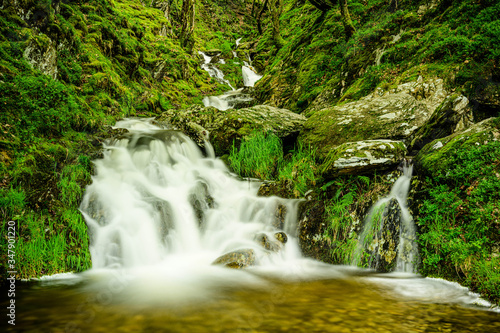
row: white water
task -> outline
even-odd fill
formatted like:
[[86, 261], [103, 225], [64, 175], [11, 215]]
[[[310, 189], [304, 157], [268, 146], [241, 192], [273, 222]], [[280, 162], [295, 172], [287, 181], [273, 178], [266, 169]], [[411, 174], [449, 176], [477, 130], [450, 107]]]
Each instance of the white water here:
[[208, 72], [210, 76], [216, 79], [219, 83], [228, 85], [232, 90], [236, 90], [235, 89], [228, 80], [225, 79], [224, 76], [223, 72], [213, 64], [211, 64], [211, 59], [213, 58], [207, 55], [203, 52], [199, 51], [198, 53], [203, 56], [204, 62], [201, 66], [204, 70]]
[[[117, 123], [115, 128], [127, 128], [130, 134], [106, 146], [104, 158], [94, 161], [97, 171], [92, 184], [88, 186], [80, 207], [89, 228], [92, 269], [82, 274], [57, 276], [42, 278], [43, 283], [70, 285], [86, 280], [85, 289], [107, 300], [138, 307], [166, 304], [177, 306], [185, 302], [209, 300], [226, 295], [226, 291], [235, 288], [273, 288], [268, 277], [290, 281], [321, 279], [355, 279], [372, 283], [404, 298], [427, 301], [426, 295], [433, 294], [432, 302], [490, 305], [459, 285], [433, 279], [422, 279], [413, 274], [398, 275], [386, 274], [365, 277], [361, 269], [347, 266], [332, 266], [302, 257], [297, 240], [297, 201], [271, 197], [257, 197], [258, 182], [238, 180], [214, 154], [210, 144], [206, 143], [207, 150], [204, 154], [191, 140], [181, 133], [158, 128], [151, 120], [126, 119]], [[278, 203], [286, 206], [284, 230], [288, 236], [288, 241], [280, 252], [267, 252], [254, 239], [256, 234], [263, 232], [271, 237], [276, 230], [272, 225]], [[217, 257], [230, 251], [253, 248], [258, 259], [256, 265], [241, 271], [211, 264]], [[193, 205], [196, 200], [203, 214], [200, 223]], [[392, 192], [403, 192], [406, 185], [400, 184]], [[214, 204], [206, 201], [208, 193]]]
[[[282, 267], [282, 272], [292, 268], [302, 257], [295, 237], [297, 200], [287, 200], [275, 197], [258, 197], [257, 193], [260, 183], [251, 181], [241, 181], [231, 174], [221, 160], [215, 158], [211, 145], [207, 142], [205, 156], [195, 143], [180, 132], [161, 129], [149, 121], [128, 119], [117, 123], [115, 127], [128, 129], [131, 134], [107, 146], [103, 160], [95, 161], [97, 174], [86, 191], [81, 208], [89, 228], [90, 242], [93, 270], [106, 269], [140, 269], [140, 275], [161, 276], [160, 280], [177, 281], [173, 285], [182, 289], [184, 279], [191, 280], [195, 286], [203, 280], [210, 281], [227, 278], [232, 281], [237, 273], [212, 265], [213, 261], [225, 253], [240, 249], [254, 249], [260, 266]], [[285, 229], [288, 234], [288, 241], [279, 253], [270, 253], [253, 239], [260, 233], [267, 233], [270, 238], [277, 230], [271, 226], [279, 203], [286, 206]]]
[[[220, 110], [226, 110], [234, 107], [238, 103], [251, 101], [253, 99], [248, 95], [243, 93], [243, 89], [234, 89], [228, 81], [224, 79], [224, 74], [214, 64], [210, 64], [212, 58], [200, 51], [199, 54], [203, 55], [204, 61], [201, 67], [208, 72], [210, 76], [215, 78], [218, 82], [229, 85], [232, 90], [218, 96], [209, 96], [204, 98], [203, 101], [204, 106], [212, 106]], [[242, 67], [242, 76], [245, 87], [253, 87], [255, 84], [262, 76], [258, 74], [251, 64], [251, 58], [247, 55], [249, 61], [244, 61], [244, 65]], [[241, 38], [236, 40], [236, 48], [240, 45]], [[237, 58], [237, 52], [232, 51], [234, 58]], [[224, 60], [222, 59], [218, 62], [224, 64]]]
[[252, 64], [245, 61], [243, 66], [242, 67], [242, 73], [244, 84], [245, 86], [249, 87], [253, 87], [258, 80], [262, 78], [262, 75], [259, 75], [251, 65]]
[[[359, 238], [358, 246], [355, 253], [353, 265], [359, 265], [361, 261], [361, 252], [365, 250], [364, 246], [373, 240], [367, 238], [374, 229], [381, 233], [384, 226], [382, 221], [373, 216], [386, 206], [391, 199], [396, 199], [401, 210], [401, 222], [399, 238], [399, 243], [397, 251], [396, 272], [405, 272], [416, 273], [415, 263], [418, 259], [418, 248], [416, 242], [416, 230], [413, 219], [407, 207], [407, 198], [410, 188], [413, 166], [405, 163], [403, 167], [403, 173], [396, 181], [392, 187], [390, 194], [386, 197], [379, 200], [370, 210], [365, 220], [365, 224], [362, 232]], [[372, 258], [376, 257], [376, 253], [372, 253]], [[379, 225], [372, 225], [377, 222]], [[378, 241], [375, 237], [374, 241]]]

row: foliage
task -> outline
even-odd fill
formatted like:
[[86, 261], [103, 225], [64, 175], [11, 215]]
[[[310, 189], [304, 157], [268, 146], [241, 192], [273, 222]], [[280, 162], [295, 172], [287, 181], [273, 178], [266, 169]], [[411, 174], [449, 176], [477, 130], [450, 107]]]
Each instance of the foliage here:
[[282, 162], [279, 171], [278, 180], [284, 182], [292, 182], [294, 195], [297, 197], [303, 196], [312, 187], [316, 185], [317, 175], [317, 168], [315, 156], [315, 149], [309, 147], [305, 147], [299, 143], [295, 150], [289, 152], [289, 158], [285, 158]]
[[[490, 257], [494, 244], [500, 242], [500, 206], [499, 201], [500, 177], [500, 142], [494, 141], [485, 144], [466, 146], [446, 156], [446, 166], [425, 181], [425, 197], [419, 210], [417, 222], [420, 227], [419, 242], [421, 246], [422, 270], [424, 274], [441, 275], [451, 278], [460, 278], [471, 286], [479, 289], [486, 290], [485, 286], [493, 284], [493, 280], [498, 280], [498, 273], [490, 263], [496, 259]], [[500, 293], [493, 287], [487, 291], [489, 298], [497, 302], [500, 300]]]
[[303, 196], [310, 188], [316, 184], [317, 176], [317, 168], [314, 155], [316, 150], [310, 148], [306, 148], [300, 144], [285, 157], [283, 155], [283, 148], [281, 140], [275, 134], [256, 131], [244, 139], [238, 149], [234, 143], [229, 158], [229, 166], [239, 175], [245, 177], [253, 177], [268, 180], [277, 180], [282, 183], [291, 185], [291, 191], [295, 197]]
[[243, 140], [239, 149], [233, 144], [232, 150], [229, 159], [231, 168], [237, 173], [242, 176], [249, 177], [254, 177], [262, 179], [272, 179], [276, 173], [276, 169], [283, 159], [283, 153], [280, 139], [275, 135], [271, 133], [265, 133], [258, 131], [247, 137]]

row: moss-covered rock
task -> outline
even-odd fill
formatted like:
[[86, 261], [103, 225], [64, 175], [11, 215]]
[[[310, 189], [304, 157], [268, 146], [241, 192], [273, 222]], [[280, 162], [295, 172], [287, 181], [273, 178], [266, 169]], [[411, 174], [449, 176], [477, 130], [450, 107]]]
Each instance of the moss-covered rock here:
[[378, 89], [373, 93], [357, 101], [335, 106], [317, 111], [304, 123], [304, 129], [299, 136], [299, 140], [317, 148], [320, 157], [326, 157], [333, 148], [347, 142], [380, 139], [386, 139], [401, 140], [405, 143], [409, 143], [416, 130], [423, 126], [430, 117], [435, 108], [439, 105], [446, 96], [442, 86], [442, 80], [433, 80], [426, 83], [420, 79], [417, 81], [403, 84], [389, 91]]
[[157, 121], [170, 123], [174, 126], [184, 131], [196, 141], [199, 142], [199, 138], [208, 135], [218, 155], [222, 155], [229, 152], [232, 146], [233, 142], [239, 143], [243, 137], [247, 136], [257, 130], [272, 132], [280, 138], [285, 139], [291, 136], [297, 135], [306, 119], [304, 116], [296, 114], [285, 109], [280, 109], [265, 105], [260, 105], [248, 108], [240, 109], [230, 109], [225, 111], [219, 110], [213, 107], [203, 107], [198, 105], [194, 105], [189, 108], [175, 112], [176, 111], [167, 111], [157, 118]]
[[321, 169], [324, 178], [328, 178], [340, 174], [345, 174], [356, 175], [374, 171], [387, 169], [401, 162], [405, 156], [407, 151], [404, 143], [400, 141], [384, 140], [368, 140], [366, 141], [348, 142], [330, 150]]
[[489, 118], [478, 123], [463, 131], [455, 133], [446, 137], [437, 139], [427, 144], [416, 156], [415, 161], [419, 171], [428, 174], [433, 174], [437, 172], [444, 172], [448, 167], [450, 162], [449, 157], [455, 154], [459, 150], [466, 150], [470, 147], [486, 144], [491, 141], [496, 141], [500, 140], [500, 123], [499, 118]]
[[435, 139], [444, 137], [465, 129], [466, 129], [472, 125], [474, 118], [472, 111], [472, 107], [466, 97], [462, 95], [453, 94], [445, 99], [441, 105], [436, 109], [426, 124], [419, 129], [415, 134], [410, 146], [412, 150], [419, 150], [426, 144]]

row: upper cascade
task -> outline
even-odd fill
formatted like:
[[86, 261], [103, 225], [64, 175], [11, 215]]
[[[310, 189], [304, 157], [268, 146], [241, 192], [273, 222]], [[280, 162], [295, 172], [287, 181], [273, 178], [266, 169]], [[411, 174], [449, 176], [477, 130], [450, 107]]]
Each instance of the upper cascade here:
[[[218, 96], [209, 96], [204, 98], [203, 102], [205, 106], [212, 106], [220, 110], [226, 110], [241, 105], [245, 105], [253, 99], [249, 95], [245, 93], [243, 88], [236, 89], [231, 85], [229, 81], [224, 78], [224, 74], [222, 72], [215, 64], [211, 64], [212, 58], [206, 54], [200, 51], [199, 54], [203, 55], [204, 63], [200, 66], [208, 72], [210, 76], [215, 78], [219, 82], [223, 84], [227, 84], [232, 90]], [[245, 87], [253, 87], [258, 80], [262, 78], [262, 76], [258, 74], [252, 65], [250, 56], [247, 54], [247, 61], [243, 61], [242, 69], [242, 78]], [[236, 39], [236, 49], [240, 44], [241, 38]], [[233, 57], [236, 58], [238, 57], [237, 53], [233, 49]], [[224, 64], [225, 62], [221, 58], [220, 63]]]

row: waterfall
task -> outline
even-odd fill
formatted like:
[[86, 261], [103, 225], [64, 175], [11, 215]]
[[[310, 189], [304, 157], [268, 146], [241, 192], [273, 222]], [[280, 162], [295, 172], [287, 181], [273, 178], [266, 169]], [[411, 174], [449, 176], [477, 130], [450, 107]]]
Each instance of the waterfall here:
[[[231, 174], [222, 161], [214, 156], [212, 145], [206, 142], [206, 151], [202, 152], [194, 142], [178, 131], [160, 128], [151, 120], [126, 119], [117, 123], [116, 128], [126, 128], [130, 133], [105, 146], [104, 158], [94, 162], [97, 172], [87, 189], [80, 207], [89, 228], [91, 255], [94, 269], [109, 269], [154, 266], [167, 267], [172, 270], [179, 269], [174, 263], [182, 258], [183, 266], [212, 267], [212, 262], [221, 255], [235, 250], [252, 249], [260, 263], [277, 263], [301, 258], [298, 242], [295, 236], [297, 201], [272, 197], [258, 197], [257, 193], [260, 183], [252, 181], [241, 181]], [[268, 252], [257, 239], [255, 235], [266, 235], [268, 239], [274, 239], [274, 234], [281, 229], [288, 231], [288, 241], [279, 252]], [[277, 226], [277, 209], [281, 205], [286, 213], [281, 217], [281, 226]]]
[[[218, 96], [209, 96], [204, 98], [203, 101], [204, 106], [212, 106], [220, 110], [226, 110], [234, 107], [238, 105], [243, 105], [246, 103], [251, 101], [253, 99], [246, 93], [245, 93], [243, 88], [238, 89], [234, 89], [230, 82], [224, 79], [224, 75], [221, 70], [217, 68], [214, 64], [211, 64], [211, 57], [200, 51], [199, 54], [203, 56], [204, 62], [201, 67], [208, 72], [210, 76], [215, 78], [220, 83], [228, 85], [232, 90]], [[253, 87], [255, 84], [262, 76], [258, 74], [252, 65], [251, 58], [248, 54], [247, 57], [247, 61], [243, 61], [242, 72], [242, 76], [245, 87]], [[236, 49], [240, 44], [241, 38], [236, 39]], [[232, 53], [234, 58], [238, 57], [236, 52], [233, 49]], [[224, 60], [220, 58], [219, 63], [224, 64]]]
[[247, 55], [248, 59], [247, 58], [248, 62], [244, 60], [244, 64], [242, 67], [242, 74], [244, 82], [244, 85], [249, 87], [253, 87], [257, 81], [261, 78], [262, 78], [262, 75], [257, 74], [257, 73], [254, 68], [253, 68], [251, 59], [249, 55]]
[[203, 56], [204, 62], [201, 66], [204, 70], [208, 72], [210, 76], [216, 79], [219, 83], [228, 85], [234, 92], [235, 89], [228, 80], [225, 79], [224, 76], [223, 72], [213, 64], [211, 64], [212, 57], [211, 57], [207, 55], [203, 52], [199, 51], [198, 53]]
[[418, 248], [416, 242], [416, 231], [414, 222], [407, 206], [407, 197], [409, 192], [413, 167], [405, 161], [402, 168], [403, 172], [393, 185], [389, 195], [381, 199], [373, 205], [365, 219], [362, 232], [359, 238], [358, 245], [354, 255], [353, 266], [365, 265], [385, 272], [395, 270], [401, 272], [417, 273], [415, 263], [418, 259]]

